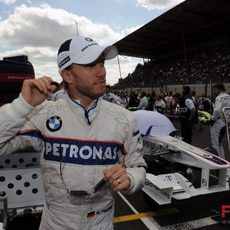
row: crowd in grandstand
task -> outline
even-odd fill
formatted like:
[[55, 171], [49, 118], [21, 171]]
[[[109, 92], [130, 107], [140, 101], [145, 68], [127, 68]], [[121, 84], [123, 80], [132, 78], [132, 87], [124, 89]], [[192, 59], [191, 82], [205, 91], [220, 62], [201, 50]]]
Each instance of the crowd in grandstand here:
[[215, 40], [209, 43], [201, 44], [192, 49], [188, 50], [186, 56], [181, 57], [181, 55], [176, 57], [167, 56], [167, 55], [162, 58], [155, 59], [137, 65], [133, 73], [128, 75], [126, 78], [120, 80], [114, 87], [116, 89], [122, 89], [136, 87], [160, 87], [165, 84], [171, 85], [175, 84], [179, 84], [183, 85], [188, 84], [205, 84], [211, 82], [229, 82], [230, 78], [230, 68], [229, 64], [230, 56], [230, 52], [229, 39], [224, 39]]

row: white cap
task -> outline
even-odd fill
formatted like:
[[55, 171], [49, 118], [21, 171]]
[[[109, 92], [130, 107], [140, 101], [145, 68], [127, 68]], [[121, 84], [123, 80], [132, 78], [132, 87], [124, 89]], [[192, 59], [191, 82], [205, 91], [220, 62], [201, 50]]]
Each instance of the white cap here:
[[103, 53], [106, 60], [112, 59], [113, 58], [117, 56], [118, 54], [117, 48], [114, 46], [101, 46], [90, 38], [78, 36], [75, 37], [64, 42], [60, 47], [58, 51], [57, 62], [58, 67], [60, 72], [67, 67], [74, 63], [77, 64], [89, 64], [93, 62], [98, 59], [99, 56]]

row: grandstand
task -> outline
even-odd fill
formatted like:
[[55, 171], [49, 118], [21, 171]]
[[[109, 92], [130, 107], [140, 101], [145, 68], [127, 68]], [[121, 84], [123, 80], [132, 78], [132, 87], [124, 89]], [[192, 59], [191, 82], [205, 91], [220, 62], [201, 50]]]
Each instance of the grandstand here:
[[187, 0], [158, 17], [114, 44], [117, 46], [119, 54], [129, 56], [149, 59], [149, 61], [137, 65], [135, 70], [123, 79], [119, 79], [119, 82], [113, 86], [113, 89], [131, 91], [143, 90], [149, 93], [156, 90], [178, 92], [182, 89], [182, 85], [190, 85], [192, 89], [196, 91], [198, 95], [204, 94], [210, 96], [211, 92], [212, 84], [218, 82], [224, 82], [227, 90], [230, 92], [230, 56], [230, 33], [229, 29], [230, 19], [230, 0]]

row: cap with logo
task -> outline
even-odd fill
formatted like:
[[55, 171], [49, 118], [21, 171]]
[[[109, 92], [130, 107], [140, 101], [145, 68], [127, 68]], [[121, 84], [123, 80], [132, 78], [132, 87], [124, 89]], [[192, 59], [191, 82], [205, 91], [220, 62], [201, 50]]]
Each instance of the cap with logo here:
[[106, 60], [112, 59], [118, 55], [118, 52], [116, 47], [112, 45], [113, 46], [101, 46], [96, 42], [90, 38], [87, 37], [77, 36], [64, 42], [60, 47], [58, 51], [57, 64], [60, 72], [64, 69], [72, 64], [81, 64], [83, 65], [92, 63], [99, 58], [99, 56], [103, 53]]

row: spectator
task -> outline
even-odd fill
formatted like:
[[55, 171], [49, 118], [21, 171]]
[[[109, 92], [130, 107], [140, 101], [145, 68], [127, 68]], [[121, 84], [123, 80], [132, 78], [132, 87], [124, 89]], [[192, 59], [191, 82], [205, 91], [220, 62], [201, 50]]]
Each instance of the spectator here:
[[197, 95], [196, 97], [196, 92], [195, 91], [191, 91], [191, 95], [195, 108], [198, 109], [199, 105]]
[[144, 110], [147, 108], [148, 104], [148, 100], [146, 96], [148, 95], [144, 92], [142, 92], [139, 97], [138, 99], [140, 100], [138, 107], [139, 109]]
[[137, 97], [137, 95], [134, 91], [130, 93], [130, 95], [128, 105], [128, 109], [133, 108], [137, 108], [137, 107], [139, 103], [139, 101]]
[[172, 106], [173, 100], [172, 95], [173, 95], [171, 91], [166, 95], [165, 100], [166, 107], [171, 108]]
[[158, 91], [155, 95], [156, 99], [154, 105], [154, 111], [162, 112], [161, 111], [162, 108], [166, 108], [166, 103], [165, 103], [163, 94], [159, 92]]
[[128, 104], [128, 100], [124, 92], [125, 91], [121, 91], [119, 95], [118, 104], [119, 105], [125, 108], [127, 108]]
[[156, 100], [155, 95], [155, 91], [154, 91], [150, 94], [149, 98], [148, 103], [149, 101], [148, 106], [146, 110], [148, 110], [153, 111], [155, 100]]
[[211, 100], [207, 97], [204, 96], [206, 95], [202, 95], [198, 100], [199, 108], [201, 110], [203, 110], [209, 113], [212, 113], [213, 112]]
[[180, 110], [180, 119], [181, 131], [181, 135], [184, 141], [190, 144], [192, 143], [192, 129], [196, 113], [196, 109], [191, 96], [190, 91], [190, 87], [188, 86], [184, 86], [183, 90], [183, 94], [181, 98], [179, 103], [180, 107], [179, 112]]
[[105, 93], [102, 98], [107, 101], [113, 103], [118, 104], [119, 102], [118, 103], [119, 99], [119, 96], [116, 95], [111, 92], [111, 87], [108, 85], [106, 85], [106, 89]]

